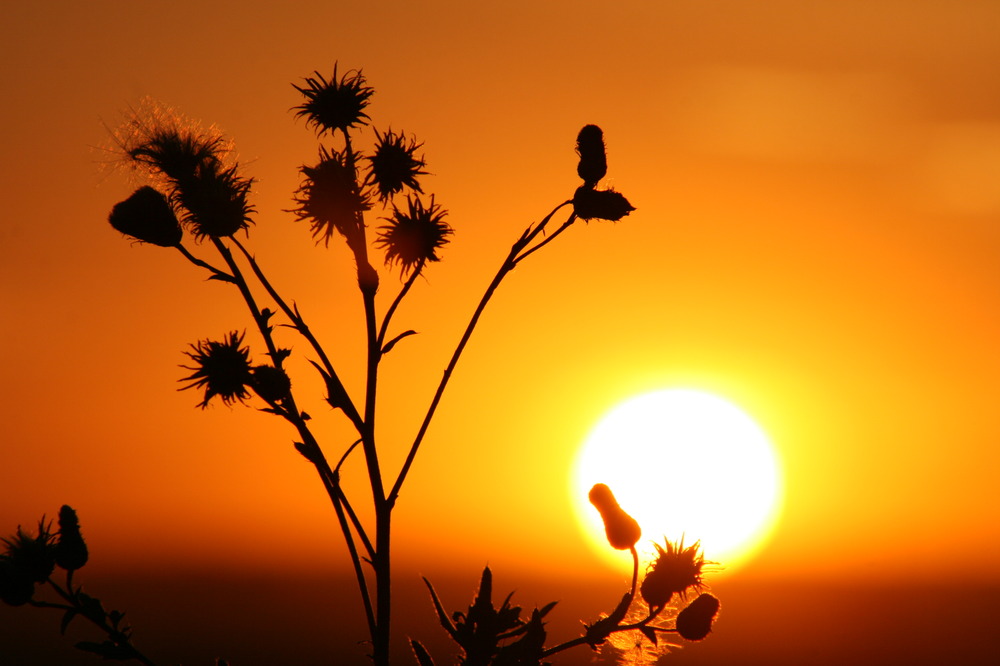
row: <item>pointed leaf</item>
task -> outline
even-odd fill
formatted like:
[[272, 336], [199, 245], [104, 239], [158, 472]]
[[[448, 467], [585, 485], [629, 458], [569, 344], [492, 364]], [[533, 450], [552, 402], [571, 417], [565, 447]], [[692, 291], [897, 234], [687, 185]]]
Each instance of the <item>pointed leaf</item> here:
[[643, 634], [647, 638], [655, 645], [659, 644], [658, 643], [657, 635], [655, 629], [647, 625], [639, 627], [639, 629]]
[[442, 625], [454, 639], [456, 636], [456, 631], [455, 627], [449, 618], [440, 601], [431, 583], [426, 577], [422, 577], [429, 591], [439, 619]]
[[435, 666], [434, 663], [426, 649], [417, 641], [411, 639], [410, 643], [418, 662], [420, 666]]
[[388, 353], [400, 340], [411, 335], [415, 335], [417, 332], [413, 330], [408, 330], [398, 335], [384, 345], [381, 351], [381, 354], [384, 355]]

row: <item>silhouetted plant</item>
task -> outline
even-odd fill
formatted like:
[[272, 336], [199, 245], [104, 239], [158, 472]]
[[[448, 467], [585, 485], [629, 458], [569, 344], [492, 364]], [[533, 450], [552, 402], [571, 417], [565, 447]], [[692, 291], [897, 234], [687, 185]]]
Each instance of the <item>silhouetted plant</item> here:
[[[295, 430], [294, 447], [315, 469], [332, 505], [353, 567], [375, 665], [388, 665], [391, 630], [391, 520], [398, 497], [455, 368], [487, 304], [505, 277], [527, 258], [555, 240], [579, 219], [618, 221], [635, 209], [620, 192], [597, 188], [608, 167], [603, 131], [595, 125], [584, 126], [577, 136], [578, 174], [584, 183], [536, 223], [529, 224], [512, 245], [474, 311], [451, 356], [400, 469], [386, 477], [375, 428], [380, 363], [412, 330], [392, 334], [391, 319], [419, 276], [440, 257], [453, 232], [446, 209], [423, 190], [421, 180], [427, 173], [421, 142], [401, 132], [375, 130], [369, 153], [356, 148], [357, 132], [369, 125], [368, 107], [374, 92], [359, 69], [339, 76], [336, 64], [329, 80], [317, 72], [295, 88], [305, 100], [293, 109], [320, 138], [317, 163], [301, 167], [302, 180], [291, 212], [309, 225], [318, 245], [342, 238], [353, 256], [364, 313], [365, 371], [363, 396], [352, 395], [297, 305], [282, 296], [239, 236], [249, 237], [256, 211], [250, 200], [253, 179], [245, 175], [223, 135], [157, 109], [135, 112], [115, 137], [125, 161], [151, 180], [113, 208], [108, 220], [114, 228], [140, 243], [176, 248], [190, 263], [209, 272], [209, 278], [234, 285], [243, 298], [267, 359], [258, 363], [243, 331], [198, 341], [190, 346], [183, 388], [201, 391], [200, 409], [218, 398], [226, 405], [263, 403], [258, 410], [284, 418]], [[672, 599], [700, 589], [703, 561], [697, 544], [687, 547], [667, 541], [639, 589], [638, 524], [620, 507], [607, 485], [597, 484], [589, 498], [602, 515], [611, 547], [632, 552], [632, 585], [611, 612], [586, 625], [582, 637], [547, 648], [544, 620], [554, 602], [523, 617], [508, 595], [498, 609], [492, 602], [492, 572], [485, 568], [476, 597], [467, 611], [448, 615], [430, 582], [425, 579], [438, 620], [462, 651], [460, 663], [470, 666], [540, 665], [547, 657], [583, 644], [595, 649], [621, 633], [634, 633], [656, 645], [665, 632], [698, 641], [709, 632], [719, 603], [704, 593], [672, 622], [665, 610]], [[63, 507], [58, 535], [51, 535], [43, 519], [35, 536], [19, 530], [0, 557], [0, 593], [4, 602], [64, 609], [63, 629], [77, 614], [87, 618], [108, 635], [104, 643], [80, 643], [76, 646], [110, 659], [149, 661], [131, 646], [130, 631], [117, 611], [105, 612], [99, 601], [72, 586], [72, 573], [88, 560], [73, 510]], [[308, 360], [324, 380], [326, 402], [350, 422], [358, 440], [338, 450], [334, 466], [310, 427], [311, 416], [297, 406], [294, 383], [283, 365], [292, 349], [278, 342], [278, 325], [295, 331], [308, 345]], [[357, 449], [364, 458], [375, 523], [362, 521], [340, 483], [342, 464]], [[399, 266], [402, 285], [383, 314], [375, 307], [380, 278], [370, 256], [380, 251], [386, 267]], [[34, 599], [35, 585], [49, 584], [63, 601], [55, 604]], [[184, 244], [186, 237], [216, 253], [212, 262], [195, 256]], [[377, 205], [384, 211], [376, 234], [371, 234], [366, 215]], [[433, 665], [431, 655], [418, 641], [411, 642], [418, 663]], [[53, 582], [50, 575], [57, 565], [68, 572], [65, 587]], [[646, 611], [637, 610], [637, 591], [646, 603]], [[268, 304], [261, 306], [256, 293], [266, 292]]]

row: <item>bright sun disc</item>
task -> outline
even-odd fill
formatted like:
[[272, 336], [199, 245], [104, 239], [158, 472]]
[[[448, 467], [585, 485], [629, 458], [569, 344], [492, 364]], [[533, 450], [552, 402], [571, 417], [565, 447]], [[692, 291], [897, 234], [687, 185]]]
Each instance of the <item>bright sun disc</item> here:
[[586, 498], [594, 483], [606, 483], [613, 491], [621, 507], [638, 521], [644, 533], [637, 547], [646, 561], [651, 556], [653, 541], [685, 539], [688, 545], [700, 539], [706, 559], [717, 562], [728, 571], [747, 559], [764, 542], [774, 524], [780, 503], [781, 483], [777, 457], [765, 433], [741, 409], [714, 395], [694, 390], [672, 389], [649, 393], [627, 400], [608, 413], [591, 432], [577, 459], [572, 486], [577, 513], [596, 549], [619, 562], [628, 558], [627, 551], [614, 551], [607, 543], [600, 515]]

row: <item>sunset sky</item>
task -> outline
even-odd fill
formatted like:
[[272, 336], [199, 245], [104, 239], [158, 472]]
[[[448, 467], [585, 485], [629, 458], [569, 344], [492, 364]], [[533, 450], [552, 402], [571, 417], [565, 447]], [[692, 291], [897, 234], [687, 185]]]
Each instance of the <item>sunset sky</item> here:
[[[455, 606], [463, 604], [487, 561], [528, 606], [593, 585], [614, 594], [629, 573], [608, 568], [575, 519], [569, 474], [586, 433], [617, 403], [643, 392], [676, 387], [709, 391], [743, 408], [772, 438], [784, 476], [784, 503], [773, 533], [754, 558], [718, 580], [724, 607], [726, 586], [894, 586], [897, 590], [974, 588], [1000, 599], [1000, 4], [988, 0], [495, 2], [178, 2], [99, 2], [8, 6], [0, 28], [4, 101], [0, 108], [0, 278], [3, 434], [0, 438], [0, 532], [6, 535], [67, 503], [77, 508], [92, 554], [93, 577], [216, 571], [246, 575], [344, 571], [347, 560], [328, 500], [284, 421], [245, 407], [196, 409], [200, 396], [178, 390], [189, 343], [243, 329], [257, 359], [265, 353], [235, 289], [210, 281], [173, 250], [131, 244], [106, 223], [110, 208], [142, 183], [121, 166], [109, 133], [146, 96], [226, 133], [254, 184], [255, 225], [247, 242], [282, 293], [293, 297], [360, 397], [363, 324], [351, 257], [342, 244], [320, 247], [290, 211], [301, 165], [316, 162], [319, 141], [291, 109], [301, 100], [292, 85], [315, 72], [361, 68], [376, 92], [368, 111], [374, 128], [410, 132], [421, 141], [430, 173], [423, 185], [447, 210], [456, 234], [393, 321], [415, 331], [385, 359], [380, 432], [387, 469], [397, 470], [464, 324], [514, 239], [577, 188], [575, 134], [587, 122], [602, 126], [608, 147], [609, 183], [638, 208], [620, 223], [580, 223], [508, 277], [475, 333], [399, 500], [394, 548], [401, 584], [419, 591], [418, 575], [460, 578]], [[306, 348], [289, 336], [294, 386], [335, 461], [351, 439], [345, 420], [325, 406]], [[55, 638], [58, 621], [39, 610], [13, 611], [0, 608], [0, 648], [21, 643], [1, 623], [29, 614]], [[757, 638], [721, 625], [704, 647]], [[360, 456], [345, 471], [348, 490], [364, 498]], [[398, 272], [382, 269], [381, 309], [396, 295]], [[663, 485], [678, 473], [712, 476], [712, 469], [663, 470]], [[151, 610], [128, 607], [135, 624]], [[581, 620], [563, 603], [564, 620]]]

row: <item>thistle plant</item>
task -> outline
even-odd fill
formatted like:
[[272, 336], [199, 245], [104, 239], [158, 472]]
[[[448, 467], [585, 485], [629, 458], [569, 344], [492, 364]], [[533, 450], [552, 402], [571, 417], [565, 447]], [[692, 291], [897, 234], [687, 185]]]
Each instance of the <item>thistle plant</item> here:
[[[425, 190], [426, 163], [419, 140], [399, 130], [373, 128], [368, 111], [374, 92], [359, 69], [341, 73], [335, 64], [331, 78], [317, 72], [294, 87], [302, 97], [294, 112], [320, 140], [315, 158], [300, 169], [301, 181], [290, 212], [307, 224], [318, 247], [343, 242], [352, 256], [362, 308], [364, 378], [348, 383], [294, 301], [281, 294], [249, 246], [258, 211], [252, 202], [253, 180], [233, 157], [230, 142], [217, 132], [160, 112], [134, 113], [115, 137], [124, 160], [149, 180], [111, 210], [110, 226], [138, 243], [176, 249], [188, 263], [236, 290], [250, 317], [222, 335], [193, 342], [184, 354], [182, 389], [198, 392], [200, 409], [219, 401], [228, 406], [245, 405], [282, 419], [291, 427], [293, 448], [312, 466], [329, 500], [352, 567], [373, 663], [384, 666], [390, 662], [393, 511], [455, 368], [491, 298], [510, 272], [582, 221], [619, 221], [635, 209], [623, 194], [599, 185], [609, 169], [603, 131], [595, 125], [583, 126], [577, 137], [579, 187], [538, 221], [527, 225], [511, 246], [460, 335], [399, 469], [386, 469], [376, 431], [381, 363], [389, 353], [400, 353], [413, 330], [398, 332], [393, 320], [401, 304], [430, 265], [441, 260], [454, 232], [447, 209]], [[701, 591], [704, 562], [698, 546], [666, 541], [640, 586], [637, 547], [642, 528], [617, 503], [610, 488], [598, 483], [589, 498], [603, 518], [610, 546], [632, 552], [632, 584], [612, 611], [585, 625], [583, 636], [555, 646], [546, 646], [545, 619], [554, 602], [523, 617], [509, 595], [497, 609], [492, 601], [492, 572], [485, 568], [474, 603], [464, 612], [449, 614], [430, 582], [425, 579], [435, 615], [462, 652], [462, 665], [538, 665], [551, 656], [582, 645], [597, 649], [614, 636], [631, 633], [657, 646], [665, 633], [699, 641], [710, 631], [719, 601], [703, 593], [677, 615], [671, 602], [686, 601], [689, 592]], [[106, 633], [106, 642], [77, 644], [106, 658], [150, 661], [131, 646], [130, 632], [117, 611], [106, 613], [100, 603], [73, 586], [72, 575], [88, 559], [74, 514], [64, 506], [56, 536], [43, 521], [34, 537], [19, 531], [0, 558], [0, 591], [5, 602], [63, 609], [63, 628], [79, 614]], [[293, 347], [321, 376], [331, 418], [345, 418], [353, 431], [350, 442], [320, 442], [313, 429], [312, 416], [299, 407], [298, 386], [285, 367]], [[370, 495], [350, 498], [341, 483], [343, 464], [351, 456], [362, 456]], [[35, 585], [50, 584], [61, 601], [52, 603], [35, 599]], [[410, 643], [420, 666], [435, 663], [427, 649], [416, 639]], [[50, 579], [55, 566], [67, 569], [67, 582], [61, 587]], [[395, 292], [387, 305], [376, 298], [381, 289]], [[372, 511], [357, 511], [364, 502]]]

